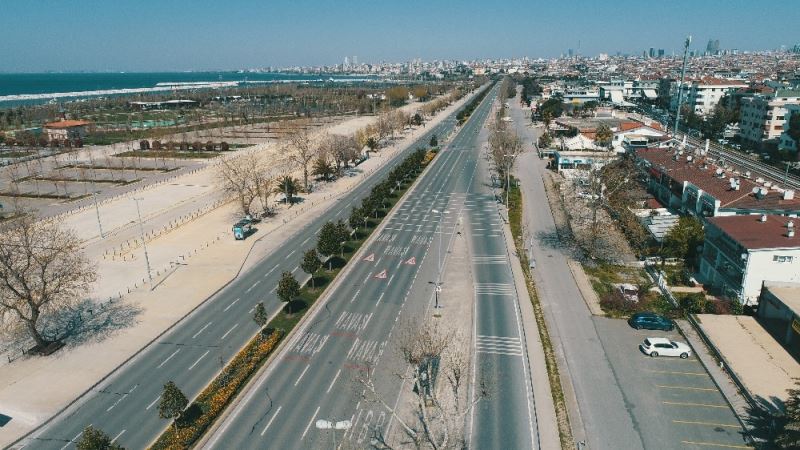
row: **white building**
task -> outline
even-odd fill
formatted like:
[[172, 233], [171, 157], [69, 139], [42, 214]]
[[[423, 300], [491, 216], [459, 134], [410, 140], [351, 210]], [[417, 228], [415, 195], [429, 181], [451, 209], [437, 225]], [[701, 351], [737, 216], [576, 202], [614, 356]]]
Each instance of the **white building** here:
[[741, 215], [708, 218], [705, 227], [705, 238], [700, 267], [701, 281], [708, 287], [718, 287], [729, 297], [737, 298], [745, 304], [757, 303], [764, 281], [791, 282], [800, 282], [800, 236], [796, 236], [796, 229], [800, 224], [798, 218], [773, 215]]
[[780, 140], [786, 122], [787, 106], [800, 104], [800, 89], [790, 89], [782, 88], [769, 95], [757, 94], [750, 97], [741, 98], [740, 129], [740, 137], [745, 140], [757, 145], [770, 141], [776, 142]]
[[793, 138], [788, 134], [789, 122], [793, 114], [800, 114], [800, 105], [795, 104], [793, 105], [787, 105], [784, 124], [784, 130], [779, 139], [779, 150], [791, 152], [797, 152], [797, 144]]
[[[694, 110], [697, 115], [704, 116], [712, 113], [714, 108], [727, 93], [736, 89], [747, 87], [746, 83], [740, 81], [715, 78], [704, 78], [697, 80], [685, 80], [682, 86], [683, 92], [682, 101], [682, 105], [687, 105]], [[679, 93], [677, 88], [681, 81], [674, 81], [671, 86], [671, 102], [670, 107], [672, 111], [677, 111]]]

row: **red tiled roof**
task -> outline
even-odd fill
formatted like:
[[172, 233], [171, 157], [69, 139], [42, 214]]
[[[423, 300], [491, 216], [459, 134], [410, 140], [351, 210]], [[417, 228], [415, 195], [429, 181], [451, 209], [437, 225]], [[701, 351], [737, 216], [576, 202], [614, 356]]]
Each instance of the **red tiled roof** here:
[[642, 123], [634, 121], [625, 121], [627, 122], [622, 122], [619, 126], [619, 130], [624, 132], [644, 126]]
[[57, 129], [66, 128], [89, 125], [91, 122], [79, 120], [64, 120], [60, 121], [48, 123], [43, 126], [46, 128], [53, 128]]
[[728, 216], [707, 218], [709, 222], [721, 230], [744, 247], [751, 250], [778, 248], [793, 248], [800, 247], [800, 235], [797, 234], [791, 238], [787, 236], [787, 223], [792, 220], [796, 228], [800, 223], [799, 219], [775, 215], [768, 215], [765, 222], [760, 221], [761, 215], [742, 215], [738, 216]]

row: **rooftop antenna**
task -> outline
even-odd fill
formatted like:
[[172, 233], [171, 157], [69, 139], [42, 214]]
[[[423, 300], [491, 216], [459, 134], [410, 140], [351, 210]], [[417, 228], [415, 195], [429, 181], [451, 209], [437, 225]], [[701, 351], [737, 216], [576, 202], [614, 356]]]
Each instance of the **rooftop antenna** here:
[[681, 106], [683, 98], [683, 91], [685, 76], [687, 59], [689, 46], [692, 38], [690, 34], [685, 40], [683, 60], [680, 83], [679, 86], [678, 99], [676, 115], [675, 121], [674, 132], [675, 136], [677, 136], [680, 118], [681, 110]]

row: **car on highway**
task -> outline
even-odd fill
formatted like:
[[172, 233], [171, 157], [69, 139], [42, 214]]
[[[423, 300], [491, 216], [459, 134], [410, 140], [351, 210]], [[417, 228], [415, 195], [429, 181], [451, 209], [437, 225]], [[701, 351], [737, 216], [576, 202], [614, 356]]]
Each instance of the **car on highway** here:
[[688, 358], [691, 354], [692, 350], [687, 344], [660, 337], [647, 337], [639, 346], [640, 350], [651, 357], [664, 356], [677, 356], [683, 359]]
[[672, 331], [674, 328], [674, 323], [669, 319], [661, 315], [651, 312], [640, 312], [632, 315], [627, 322], [632, 328], [641, 329]]

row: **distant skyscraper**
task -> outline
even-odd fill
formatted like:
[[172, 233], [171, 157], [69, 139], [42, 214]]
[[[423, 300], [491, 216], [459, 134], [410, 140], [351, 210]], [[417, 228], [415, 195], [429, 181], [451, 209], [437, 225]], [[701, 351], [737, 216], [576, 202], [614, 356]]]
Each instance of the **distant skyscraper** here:
[[350, 66], [350, 62], [348, 57], [347, 56], [344, 58], [344, 62], [343, 65], [344, 69], [348, 69]]
[[719, 53], [720, 49], [720, 41], [717, 39], [709, 39], [706, 50], [706, 53], [711, 55], [715, 55]]
[[663, 58], [665, 55], [665, 50], [663, 49], [659, 49], [658, 52], [658, 56], [659, 58]]
[[650, 58], [654, 58], [656, 57], [656, 53], [655, 48], [651, 47], [649, 50], [649, 56]]
[[357, 56], [354, 55], [352, 58], [352, 64], [353, 66], [357, 66], [358, 64]]
[[572, 58], [574, 55], [574, 51], [571, 47], [569, 50], [568, 48], [568, 57]]

